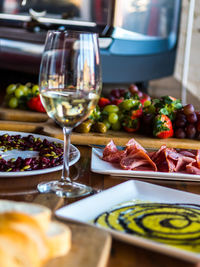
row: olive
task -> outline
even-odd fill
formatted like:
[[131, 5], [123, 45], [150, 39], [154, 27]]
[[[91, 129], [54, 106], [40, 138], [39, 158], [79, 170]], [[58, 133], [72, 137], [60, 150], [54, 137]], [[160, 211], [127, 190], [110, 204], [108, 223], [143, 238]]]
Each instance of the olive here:
[[107, 132], [107, 128], [106, 124], [105, 124], [102, 122], [97, 122], [92, 126], [92, 130], [94, 130], [96, 132], [102, 133], [106, 133]]
[[79, 133], [86, 133], [90, 132], [93, 122], [92, 120], [87, 120], [81, 123], [81, 124], [76, 127], [75, 128], [74, 130]]

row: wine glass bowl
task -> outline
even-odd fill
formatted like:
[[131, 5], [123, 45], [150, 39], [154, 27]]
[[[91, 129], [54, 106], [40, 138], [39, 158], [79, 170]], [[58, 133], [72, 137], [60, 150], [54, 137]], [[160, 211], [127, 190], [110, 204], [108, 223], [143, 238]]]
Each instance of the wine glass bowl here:
[[89, 194], [92, 190], [92, 188], [82, 184], [72, 182], [69, 176], [69, 161], [70, 139], [71, 131], [90, 115], [97, 103], [101, 92], [102, 85], [100, 57], [98, 42], [98, 35], [94, 33], [71, 31], [49, 31], [46, 38], [45, 47], [42, 58], [39, 77], [39, 83], [41, 98], [42, 102], [47, 113], [53, 120], [63, 128], [64, 138], [63, 169], [62, 176], [60, 181], [55, 181], [45, 182], [38, 185], [38, 190], [43, 193], [48, 191], [55, 192], [58, 196], [73, 197]]

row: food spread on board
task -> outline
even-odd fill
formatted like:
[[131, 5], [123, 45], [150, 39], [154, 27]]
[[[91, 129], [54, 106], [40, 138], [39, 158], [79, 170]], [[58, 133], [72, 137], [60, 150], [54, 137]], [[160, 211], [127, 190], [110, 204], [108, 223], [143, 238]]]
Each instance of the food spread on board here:
[[112, 140], [106, 146], [103, 151], [103, 155], [102, 159], [105, 161], [118, 164], [120, 168], [125, 170], [144, 171], [174, 172], [185, 173], [200, 175], [200, 150], [179, 150], [172, 148], [167, 148], [166, 145], [161, 146], [159, 150], [151, 152], [146, 151], [135, 139], [130, 139], [123, 150], [119, 150]]
[[[91, 114], [88, 119], [84, 121], [73, 130], [80, 133], [96, 132], [101, 133], [105, 133], [109, 130], [116, 131], [125, 131], [131, 133], [138, 132], [152, 137], [165, 138], [174, 137], [179, 138], [200, 139], [200, 111], [196, 111], [192, 104], [182, 105], [180, 100], [170, 96], [163, 96], [157, 99], [151, 97], [147, 94], [138, 89], [138, 88], [135, 84], [131, 84], [128, 89], [112, 89], [106, 97], [102, 95], [99, 100], [98, 104]], [[20, 84], [11, 84], [7, 87], [6, 92], [5, 102], [8, 107], [13, 108], [29, 109], [41, 112], [45, 112], [40, 99], [38, 85], [28, 83], [24, 85]]]
[[135, 200], [124, 203], [122, 203], [101, 214], [94, 219], [93, 223], [97, 225], [134, 235], [152, 240], [180, 248], [199, 253], [200, 251], [200, 244], [199, 240], [200, 236], [200, 206], [193, 204], [182, 204], [176, 203], [172, 204], [164, 203], [157, 203], [134, 201]]

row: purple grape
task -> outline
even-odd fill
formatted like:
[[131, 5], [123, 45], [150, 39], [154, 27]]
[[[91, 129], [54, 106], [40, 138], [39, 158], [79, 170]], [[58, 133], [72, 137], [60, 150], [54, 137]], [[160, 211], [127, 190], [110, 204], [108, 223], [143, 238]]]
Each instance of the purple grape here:
[[181, 139], [186, 138], [186, 134], [184, 130], [185, 129], [179, 128], [175, 130], [175, 136], [176, 138], [180, 138]]
[[196, 134], [196, 130], [195, 125], [191, 124], [189, 124], [188, 126], [187, 124], [186, 131], [186, 136], [191, 139], [193, 139], [194, 138]]
[[191, 104], [189, 104], [185, 106], [184, 105], [183, 110], [184, 114], [187, 115], [191, 114], [195, 112], [194, 106]]
[[179, 117], [175, 122], [176, 127], [181, 128], [179, 127], [184, 127], [185, 126], [187, 122], [186, 118], [179, 119]]
[[187, 120], [188, 122], [193, 124], [197, 122], [197, 116], [195, 112], [187, 115]]

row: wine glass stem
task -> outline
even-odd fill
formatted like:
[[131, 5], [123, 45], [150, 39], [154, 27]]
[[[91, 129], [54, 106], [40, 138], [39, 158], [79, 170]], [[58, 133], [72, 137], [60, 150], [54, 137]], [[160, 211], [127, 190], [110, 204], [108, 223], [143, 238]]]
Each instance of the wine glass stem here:
[[70, 178], [69, 166], [70, 154], [70, 136], [72, 129], [70, 128], [63, 127], [64, 140], [64, 144], [63, 159], [63, 168], [62, 173], [61, 180], [64, 181], [72, 183], [71, 179]]

